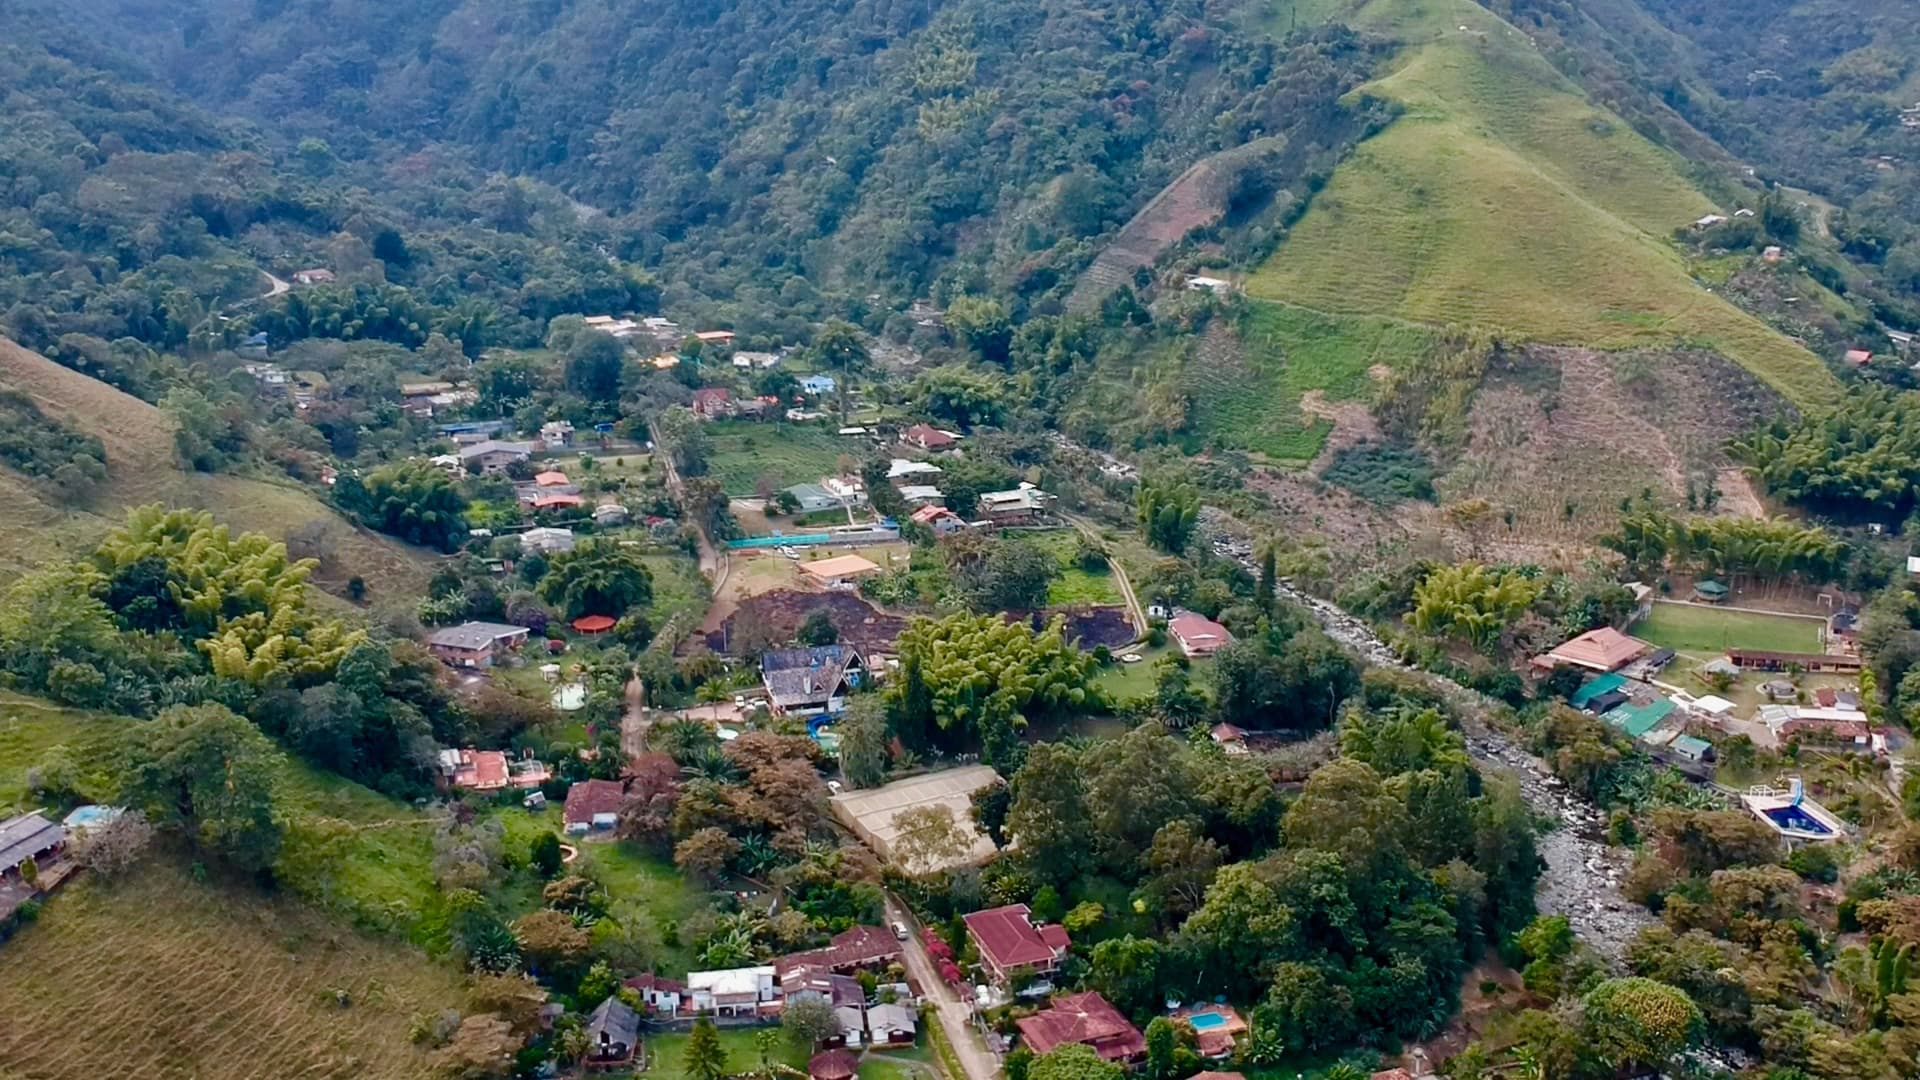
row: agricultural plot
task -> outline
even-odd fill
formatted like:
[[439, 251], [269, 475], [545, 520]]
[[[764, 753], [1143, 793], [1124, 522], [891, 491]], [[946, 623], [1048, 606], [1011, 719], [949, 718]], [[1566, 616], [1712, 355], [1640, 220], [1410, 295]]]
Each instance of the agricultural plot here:
[[1401, 0], [1369, 0], [1352, 13], [1355, 21], [1411, 42], [1394, 72], [1364, 89], [1404, 105], [1405, 113], [1343, 163], [1279, 250], [1248, 282], [1249, 295], [1349, 315], [1383, 313], [1427, 324], [1497, 331], [1510, 339], [1617, 349], [1684, 342], [1728, 355], [1802, 407], [1830, 400], [1837, 387], [1815, 356], [1698, 285], [1668, 234], [1715, 207], [1684, 178], [1678, 159], [1644, 139], [1616, 116], [1594, 106], [1539, 54], [1520, 31], [1466, 0], [1414, 5]]
[[760, 493], [762, 488], [775, 491], [799, 483], [815, 481], [834, 472], [842, 455], [857, 456], [865, 450], [865, 444], [841, 438], [825, 427], [742, 421], [716, 421], [705, 426], [710, 439], [709, 474], [719, 479], [730, 496], [749, 497]]
[[1667, 602], [1656, 602], [1650, 615], [1629, 630], [1632, 635], [1655, 645], [1694, 657], [1716, 657], [1729, 648], [1808, 653], [1821, 651], [1820, 619], [1771, 614]]
[[6, 972], [0, 990], [0, 1070], [39, 1080], [85, 1080], [104, 1075], [213, 1080], [279, 1076], [319, 1078], [415, 1078], [431, 1072], [431, 1058], [408, 1041], [413, 1017], [462, 1005], [459, 974], [411, 948], [345, 931], [294, 901], [269, 897], [250, 888], [198, 882], [167, 856], [157, 856], [123, 882], [109, 883], [84, 877], [71, 884], [4, 948]]

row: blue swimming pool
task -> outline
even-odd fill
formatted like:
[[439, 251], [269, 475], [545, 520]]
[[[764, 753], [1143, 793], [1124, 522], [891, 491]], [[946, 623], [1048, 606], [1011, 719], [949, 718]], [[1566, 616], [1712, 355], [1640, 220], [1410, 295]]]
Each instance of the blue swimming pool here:
[[1786, 806], [1764, 810], [1765, 816], [1780, 828], [1819, 835], [1828, 835], [1832, 832], [1826, 825], [1797, 806]]
[[789, 545], [806, 545], [828, 543], [834, 538], [827, 533], [781, 536], [750, 537], [728, 541], [726, 546], [735, 549], [773, 548]]
[[1205, 1031], [1225, 1026], [1229, 1023], [1226, 1017], [1218, 1013], [1206, 1012], [1189, 1015], [1188, 1021], [1196, 1031]]

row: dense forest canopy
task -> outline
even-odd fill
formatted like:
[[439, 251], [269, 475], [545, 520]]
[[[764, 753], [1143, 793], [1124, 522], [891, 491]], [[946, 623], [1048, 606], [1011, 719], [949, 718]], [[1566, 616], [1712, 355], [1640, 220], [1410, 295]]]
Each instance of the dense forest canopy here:
[[[429, 189], [472, 167], [549, 181], [571, 200], [548, 209], [563, 234], [578, 226], [599, 232], [596, 247], [624, 261], [667, 266], [697, 294], [724, 296], [749, 279], [788, 303], [810, 301], [815, 290], [915, 296], [962, 255], [952, 290], [1013, 283], [1045, 290], [1087, 258], [1082, 242], [1114, 226], [1198, 157], [1267, 135], [1296, 143], [1292, 169], [1346, 138], [1351, 118], [1337, 100], [1363, 78], [1374, 48], [1337, 27], [1285, 45], [1237, 27], [1240, 4], [1208, 5], [1192, 0], [911, 4], [824, 0], [774, 5], [679, 2], [507, 6], [442, 2], [388, 7], [336, 2], [200, 2], [180, 7], [135, 0], [90, 0], [62, 12], [68, 23], [108, 28], [147, 64], [151, 76], [214, 112], [249, 119], [288, 166], [371, 187], [413, 189], [409, 212], [455, 217], [456, 206], [432, 204]], [[508, 234], [523, 232], [531, 207], [480, 214]], [[1248, 177], [1256, 193], [1284, 178]]]

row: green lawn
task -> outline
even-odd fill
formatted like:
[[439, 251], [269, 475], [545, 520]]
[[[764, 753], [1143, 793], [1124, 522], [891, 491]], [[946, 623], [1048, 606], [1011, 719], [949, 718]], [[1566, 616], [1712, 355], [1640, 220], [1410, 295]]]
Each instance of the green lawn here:
[[[562, 837], [580, 849], [580, 859], [573, 865], [601, 883], [614, 902], [633, 901], [645, 908], [662, 931], [663, 947], [656, 966], [667, 973], [683, 973], [694, 968], [694, 957], [688, 947], [663, 943], [668, 923], [679, 924], [708, 905], [709, 895], [689, 881], [666, 860], [652, 855], [631, 844], [611, 841], [584, 843]], [[544, 812], [536, 814], [517, 808], [500, 807], [493, 814], [505, 828], [508, 851], [525, 852], [540, 833], [562, 831], [561, 807], [550, 804]], [[537, 901], [529, 897], [529, 907]]]
[[1657, 601], [1650, 616], [1630, 629], [1632, 635], [1655, 645], [1693, 656], [1714, 656], [1731, 647], [1787, 652], [1817, 652], [1821, 650], [1818, 619], [1754, 613]]
[[1002, 536], [1009, 540], [1043, 548], [1053, 554], [1061, 567], [1061, 574], [1049, 585], [1047, 603], [1051, 607], [1083, 605], [1119, 605], [1125, 601], [1113, 579], [1110, 569], [1104, 566], [1096, 571], [1085, 569], [1077, 560], [1078, 534], [1071, 529], [1039, 533], [1007, 533]]
[[[692, 1075], [684, 1068], [684, 1054], [689, 1035], [684, 1031], [646, 1037], [650, 1066], [643, 1075], [661, 1080], [692, 1080]], [[726, 1053], [726, 1071], [731, 1074], [759, 1070], [760, 1057], [755, 1034], [762, 1029], [780, 1032], [778, 1028], [721, 1028], [719, 1034], [721, 1044]], [[772, 1056], [773, 1062], [804, 1069], [808, 1055], [790, 1043], [783, 1034]]]
[[697, 615], [704, 612], [709, 600], [709, 588], [694, 557], [678, 552], [642, 555], [641, 560], [653, 574], [653, 598], [647, 609], [648, 618], [656, 628], [664, 624], [667, 619], [675, 614], [690, 613]]
[[726, 420], [705, 425], [710, 441], [709, 474], [719, 479], [730, 496], [754, 496], [763, 486], [778, 490], [799, 483], [817, 482], [822, 476], [833, 474], [842, 455], [860, 456], [866, 446], [857, 440], [843, 439], [825, 426]]
[[[1405, 111], [1340, 165], [1273, 256], [1246, 284], [1249, 296], [1348, 316], [1395, 317], [1437, 327], [1471, 328], [1515, 340], [1579, 344], [1614, 349], [1687, 343], [1712, 348], [1747, 368], [1798, 405], [1832, 401], [1838, 385], [1816, 356], [1697, 284], [1670, 234], [1716, 206], [1688, 181], [1683, 162], [1592, 102], [1534, 48], [1526, 34], [1469, 0], [1363, 0], [1344, 9], [1341, 18], [1406, 42], [1390, 73], [1356, 92], [1393, 100]], [[1200, 417], [1208, 416], [1204, 395], [1195, 396]]]

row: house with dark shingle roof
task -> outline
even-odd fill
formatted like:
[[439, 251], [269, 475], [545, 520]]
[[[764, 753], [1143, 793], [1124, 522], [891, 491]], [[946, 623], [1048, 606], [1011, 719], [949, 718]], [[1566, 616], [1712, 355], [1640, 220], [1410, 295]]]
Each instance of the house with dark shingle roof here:
[[767, 651], [761, 658], [762, 677], [772, 710], [777, 715], [802, 716], [837, 713], [843, 709], [845, 693], [861, 684], [866, 671], [861, 653], [850, 645], [834, 645]]
[[451, 666], [466, 668], [490, 667], [506, 655], [519, 649], [531, 632], [530, 628], [500, 623], [472, 621], [455, 626], [441, 628], [430, 634], [427, 647], [431, 654]]
[[1032, 921], [1030, 908], [1024, 904], [1015, 904], [964, 915], [963, 921], [993, 982], [1004, 987], [1016, 973], [1049, 974], [1056, 970], [1071, 942], [1065, 929], [1057, 924], [1037, 925]]
[[585, 1063], [589, 1069], [621, 1067], [631, 1063], [639, 1043], [640, 1018], [637, 1012], [614, 996], [609, 996], [589, 1016], [584, 1029], [590, 1041]]

